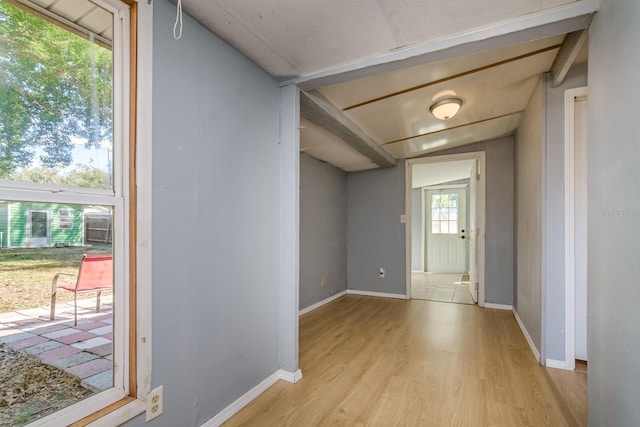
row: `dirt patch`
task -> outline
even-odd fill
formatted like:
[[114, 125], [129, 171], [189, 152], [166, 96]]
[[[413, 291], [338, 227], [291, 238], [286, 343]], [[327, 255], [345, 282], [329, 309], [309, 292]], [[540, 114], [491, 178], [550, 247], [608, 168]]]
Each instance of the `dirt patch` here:
[[42, 363], [37, 357], [14, 350], [4, 344], [0, 344], [0, 382], [2, 386], [0, 390], [0, 426], [20, 426], [59, 410], [91, 395], [91, 391], [81, 386], [79, 379], [57, 368]]

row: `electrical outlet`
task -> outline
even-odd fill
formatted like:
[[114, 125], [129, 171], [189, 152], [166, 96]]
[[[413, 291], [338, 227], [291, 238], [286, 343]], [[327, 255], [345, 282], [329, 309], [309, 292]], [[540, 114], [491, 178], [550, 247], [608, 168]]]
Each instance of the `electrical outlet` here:
[[148, 393], [146, 401], [146, 423], [153, 419], [161, 415], [163, 411], [163, 388], [164, 387], [160, 386]]
[[385, 276], [385, 269], [382, 267], [380, 267], [379, 272], [379, 276], [380, 278], [384, 278]]

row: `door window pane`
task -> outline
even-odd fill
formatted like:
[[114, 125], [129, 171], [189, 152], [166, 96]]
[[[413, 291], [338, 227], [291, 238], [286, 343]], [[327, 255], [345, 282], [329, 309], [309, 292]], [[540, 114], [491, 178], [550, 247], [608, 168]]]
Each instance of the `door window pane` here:
[[432, 200], [431, 204], [432, 208], [432, 234], [456, 234], [458, 231], [458, 194], [454, 193], [449, 194], [442, 194], [432, 195]]

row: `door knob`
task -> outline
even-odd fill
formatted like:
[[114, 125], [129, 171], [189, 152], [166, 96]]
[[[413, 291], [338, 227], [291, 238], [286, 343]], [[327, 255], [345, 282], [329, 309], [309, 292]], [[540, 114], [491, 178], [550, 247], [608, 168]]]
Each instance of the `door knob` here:
[[462, 234], [461, 239], [465, 239], [465, 236], [463, 235]]

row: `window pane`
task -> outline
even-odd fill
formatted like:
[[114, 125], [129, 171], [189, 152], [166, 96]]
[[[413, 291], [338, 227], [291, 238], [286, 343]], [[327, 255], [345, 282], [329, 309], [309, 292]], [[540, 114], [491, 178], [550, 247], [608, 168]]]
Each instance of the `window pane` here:
[[448, 220], [449, 218], [449, 209], [447, 208], [442, 208], [441, 211], [441, 215], [440, 219], [443, 220]]
[[439, 207], [440, 205], [440, 195], [433, 195], [432, 198], [432, 207]]
[[452, 220], [457, 220], [458, 218], [458, 212], [457, 208], [453, 207], [455, 208], [449, 208], [449, 219]]
[[438, 208], [433, 208], [432, 211], [432, 220], [439, 220], [440, 218], [440, 209]]
[[442, 207], [448, 207], [449, 203], [449, 195], [447, 194], [441, 194], [440, 205]]
[[439, 221], [432, 221], [432, 234], [440, 234], [440, 226], [441, 222]]
[[[0, 396], [11, 399], [11, 405], [0, 405], [0, 425], [14, 425], [26, 415], [29, 422], [54, 412], [113, 386], [113, 331], [112, 327], [113, 299], [113, 248], [111, 226], [113, 219], [111, 207], [58, 203], [11, 201], [0, 201], [0, 237], [2, 244], [0, 254], [0, 355], [4, 369], [0, 370]], [[97, 292], [77, 293], [77, 327], [74, 323], [74, 288], [76, 284], [104, 287], [100, 297], [99, 311], [96, 311]], [[58, 226], [60, 211], [72, 219], [67, 228]], [[55, 282], [56, 288], [54, 315], [51, 319], [52, 286]], [[82, 275], [78, 276], [82, 263]]]
[[449, 197], [449, 206], [454, 207], [456, 207], [457, 206], [458, 196], [457, 194], [450, 194]]
[[449, 233], [452, 234], [457, 234], [458, 232], [458, 222], [456, 221], [449, 221]]
[[[0, 62], [2, 70], [0, 77], [0, 180], [106, 189], [112, 188], [113, 142], [112, 109], [113, 61], [109, 38], [113, 28], [111, 13], [86, 0], [75, 0], [60, 6], [70, 15], [76, 10], [87, 16], [87, 35], [80, 36], [55, 23], [53, 19], [45, 20], [6, 2], [0, 2]], [[93, 30], [100, 34], [89, 33]]]

